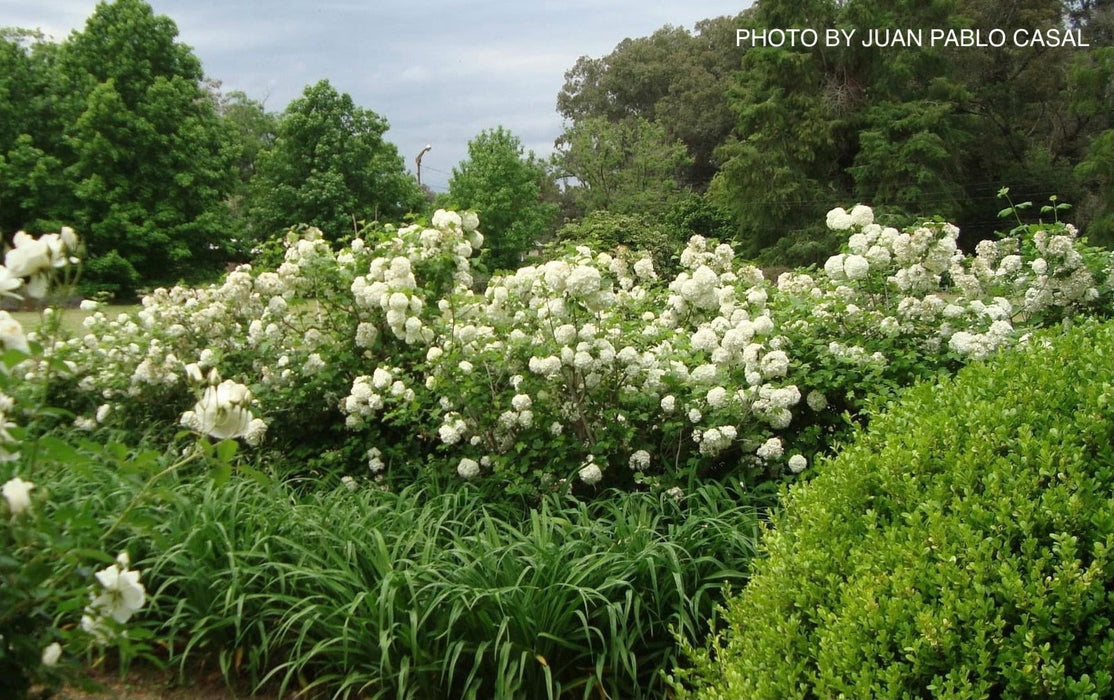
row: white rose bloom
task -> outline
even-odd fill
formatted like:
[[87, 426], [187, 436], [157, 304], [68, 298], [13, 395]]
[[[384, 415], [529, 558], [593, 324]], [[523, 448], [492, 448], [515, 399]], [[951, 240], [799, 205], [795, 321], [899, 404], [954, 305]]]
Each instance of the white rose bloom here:
[[242, 437], [247, 433], [254, 418], [251, 412], [247, 407], [251, 400], [251, 394], [247, 387], [229, 379], [216, 386], [208, 386], [193, 410], [183, 414], [182, 421], [183, 425], [221, 440]]
[[16, 477], [6, 482], [0, 490], [4, 498], [7, 502], [10, 512], [14, 515], [18, 515], [30, 507], [30, 491], [36, 487], [32, 482], [25, 481], [18, 477]]
[[0, 341], [5, 349], [15, 349], [25, 353], [30, 353], [29, 344], [21, 324], [6, 311], [0, 310]]
[[62, 652], [62, 647], [57, 641], [47, 646], [43, 649], [41, 659], [43, 666], [52, 667], [56, 665], [60, 659]]
[[13, 277], [29, 277], [38, 273], [46, 271], [53, 267], [53, 261], [49, 244], [45, 238], [36, 239], [22, 231], [18, 231], [13, 238], [14, 247], [8, 251], [5, 257], [5, 265]]
[[137, 571], [131, 571], [117, 563], [96, 572], [95, 577], [105, 590], [90, 603], [89, 609], [94, 614], [111, 617], [119, 623], [123, 624], [145, 604], [145, 590], [139, 579], [141, 574]]

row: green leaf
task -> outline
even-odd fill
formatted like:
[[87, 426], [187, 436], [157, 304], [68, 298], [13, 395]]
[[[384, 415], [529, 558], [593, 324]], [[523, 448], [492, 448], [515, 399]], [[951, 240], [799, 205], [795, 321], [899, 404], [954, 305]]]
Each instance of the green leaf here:
[[219, 461], [226, 464], [230, 463], [233, 458], [236, 454], [238, 450], [238, 443], [233, 439], [226, 439], [216, 445], [216, 456]]

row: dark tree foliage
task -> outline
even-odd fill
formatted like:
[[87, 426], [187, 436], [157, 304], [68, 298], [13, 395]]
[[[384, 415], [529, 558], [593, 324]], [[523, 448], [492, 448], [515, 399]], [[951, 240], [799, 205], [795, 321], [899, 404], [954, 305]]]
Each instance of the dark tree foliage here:
[[[1003, 184], [1026, 199], [1044, 200], [1051, 194], [1083, 204], [1076, 223], [1099, 222], [1105, 205], [1096, 202], [1109, 171], [1102, 133], [1109, 128], [1112, 109], [1108, 70], [1102, 68], [1101, 50], [1006, 46], [1002, 48], [941, 47], [865, 47], [857, 40], [831, 46], [759, 47], [748, 49], [728, 99], [737, 116], [733, 135], [717, 152], [723, 164], [710, 188], [715, 200], [731, 210], [752, 254], [776, 244], [783, 250], [800, 249], [798, 242], [825, 235], [818, 224], [831, 206], [861, 202], [887, 206], [904, 216], [942, 215], [959, 223], [969, 243], [992, 234], [997, 227], [993, 195]], [[1066, 22], [1099, 23], [1104, 11], [1096, 2], [1074, 14], [1060, 0], [953, 0], [881, 2], [870, 0], [790, 2], [786, 0], [760, 0], [746, 26], [757, 28], [857, 29], [934, 27], [1013, 30], [1063, 28]], [[1077, 171], [1076, 165], [1088, 156], [1095, 164]], [[1088, 33], [1093, 47], [1102, 34]]]
[[117, 0], [99, 4], [83, 29], [61, 44], [26, 43], [27, 34], [9, 33], [0, 44], [0, 58], [11, 71], [3, 70], [5, 127], [0, 127], [0, 152], [6, 164], [0, 191], [0, 223], [8, 236], [16, 229], [40, 231], [65, 223], [75, 227], [88, 247], [86, 278], [90, 286], [129, 296], [137, 285], [172, 282], [218, 267], [229, 241], [225, 199], [233, 183], [228, 135], [201, 85], [201, 65], [189, 47], [177, 42], [177, 26], [141, 0]]
[[660, 125], [669, 141], [677, 140], [684, 144], [690, 162], [678, 177], [677, 185], [703, 190], [717, 169], [713, 153], [731, 131], [735, 119], [723, 96], [734, 72], [738, 70], [743, 50], [735, 48], [735, 30], [741, 18], [721, 17], [698, 22], [693, 33], [681, 27], [666, 26], [648, 37], [622, 40], [610, 54], [601, 58], [581, 57], [565, 75], [565, 83], [557, 98], [559, 113], [575, 125], [586, 119], [601, 119], [614, 122], [638, 118]]

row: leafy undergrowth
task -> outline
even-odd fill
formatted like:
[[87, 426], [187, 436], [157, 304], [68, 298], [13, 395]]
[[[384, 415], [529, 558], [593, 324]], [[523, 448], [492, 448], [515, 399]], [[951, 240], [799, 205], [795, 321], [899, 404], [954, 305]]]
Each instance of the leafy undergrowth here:
[[696, 656], [699, 697], [1029, 697], [1074, 698], [1109, 697], [1114, 687], [1114, 432], [1114, 325], [1089, 323], [1058, 338], [1043, 333], [1023, 351], [1002, 354], [993, 362], [969, 366], [952, 380], [919, 385], [896, 402], [838, 456], [817, 466], [817, 478], [791, 488], [774, 527], [762, 541], [768, 557], [756, 560], [753, 576], [741, 596], [727, 604], [726, 628], [714, 646]]
[[[185, 669], [202, 659], [218, 659], [221, 673], [250, 689], [273, 688], [280, 697], [299, 690], [319, 697], [594, 697], [657, 697], [664, 691], [660, 673], [678, 663], [675, 635], [703, 636], [725, 584], [740, 585], [756, 540], [760, 508], [753, 496], [716, 484], [697, 488], [684, 497], [621, 493], [591, 504], [554, 496], [534, 508], [488, 501], [478, 488], [437, 495], [414, 486], [399, 493], [341, 487], [301, 493], [287, 485], [237, 476], [219, 485], [203, 474], [175, 478], [131, 518], [148, 525], [122, 543], [149, 584], [150, 607], [131, 623], [129, 634], [147, 634], [169, 647], [171, 662]], [[90, 474], [111, 497], [97, 496], [108, 513], [119, 507], [128, 482], [110, 474]], [[52, 489], [60, 502], [91, 484], [72, 475]]]

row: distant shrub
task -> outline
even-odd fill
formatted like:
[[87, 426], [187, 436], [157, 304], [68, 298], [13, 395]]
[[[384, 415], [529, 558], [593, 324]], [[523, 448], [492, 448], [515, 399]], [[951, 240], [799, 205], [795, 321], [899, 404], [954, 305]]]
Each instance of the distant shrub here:
[[1027, 349], [1000, 355], [993, 363], [969, 366], [952, 380], [917, 385], [881, 415], [838, 456], [818, 466], [816, 479], [791, 487], [773, 529], [764, 538], [765, 559], [757, 562], [751, 582], [725, 610], [725, 629], [710, 649], [694, 654], [696, 696], [720, 698], [951, 697], [1111, 697], [1114, 684], [1114, 325], [1089, 324], [1052, 340], [1031, 340]]

